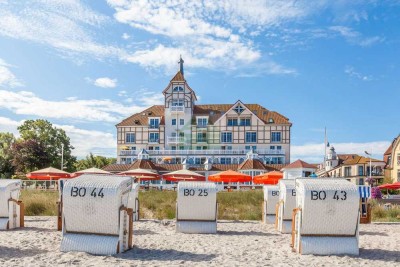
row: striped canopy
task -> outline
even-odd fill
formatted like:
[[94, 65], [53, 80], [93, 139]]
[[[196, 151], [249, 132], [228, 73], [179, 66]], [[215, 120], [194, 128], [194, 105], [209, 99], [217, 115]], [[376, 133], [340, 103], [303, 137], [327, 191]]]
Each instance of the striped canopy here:
[[366, 185], [359, 185], [358, 189], [360, 197], [361, 198], [370, 198], [371, 196], [371, 187]]

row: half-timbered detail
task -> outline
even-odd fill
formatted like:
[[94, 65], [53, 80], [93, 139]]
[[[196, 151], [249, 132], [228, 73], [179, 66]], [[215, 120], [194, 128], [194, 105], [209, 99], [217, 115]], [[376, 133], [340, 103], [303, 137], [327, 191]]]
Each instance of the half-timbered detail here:
[[239, 100], [233, 104], [222, 104], [196, 105], [197, 98], [194, 90], [190, 87], [185, 79], [183, 69], [183, 62], [182, 58], [179, 62], [181, 68], [163, 91], [164, 99], [164, 105], [155, 105], [141, 112], [135, 114], [125, 119], [116, 125], [117, 129], [117, 163], [122, 164], [130, 164], [138, 158], [138, 154], [143, 148], [148, 152], [152, 161], [158, 164], [181, 164], [185, 158], [187, 163], [193, 165], [203, 164], [207, 161], [213, 164], [240, 164], [245, 161], [247, 152], [252, 151], [256, 154], [258, 159], [265, 164], [288, 164], [290, 157], [290, 132], [291, 124], [288, 118], [278, 113], [267, 109], [257, 104], [246, 104]]

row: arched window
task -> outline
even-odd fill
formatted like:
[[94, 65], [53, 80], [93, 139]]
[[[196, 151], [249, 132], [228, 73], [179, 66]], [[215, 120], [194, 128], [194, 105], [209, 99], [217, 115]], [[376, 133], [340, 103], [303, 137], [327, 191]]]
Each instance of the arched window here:
[[183, 87], [179, 86], [177, 86], [173, 88], [173, 91], [176, 92], [183, 92], [184, 91]]

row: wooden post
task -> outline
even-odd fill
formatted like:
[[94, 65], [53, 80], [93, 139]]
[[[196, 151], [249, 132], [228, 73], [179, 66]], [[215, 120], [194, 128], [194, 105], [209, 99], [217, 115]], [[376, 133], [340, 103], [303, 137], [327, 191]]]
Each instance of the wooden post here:
[[24, 227], [24, 205], [22, 201], [18, 201], [18, 205], [20, 206], [20, 227]]

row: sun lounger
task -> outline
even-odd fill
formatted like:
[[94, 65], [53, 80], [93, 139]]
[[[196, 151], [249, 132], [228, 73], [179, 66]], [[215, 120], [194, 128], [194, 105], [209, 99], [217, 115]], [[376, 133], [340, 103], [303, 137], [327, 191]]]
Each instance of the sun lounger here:
[[344, 179], [330, 178], [325, 179], [296, 179], [296, 198], [297, 206], [293, 213], [292, 246], [294, 250], [302, 254], [327, 255], [350, 254], [355, 255], [359, 255], [359, 242], [358, 238], [359, 226], [359, 196], [358, 189], [356, 185]]
[[217, 232], [217, 203], [216, 198], [217, 188], [215, 183], [205, 182], [178, 182], [178, 190], [176, 214], [176, 231], [184, 233], [194, 233], [213, 234]]
[[279, 182], [279, 199], [276, 210], [276, 215], [277, 213], [275, 225], [277, 230], [282, 233], [291, 233], [292, 223], [292, 212], [296, 205], [296, 200], [295, 179], [281, 179]]
[[85, 174], [77, 178], [65, 181], [62, 196], [63, 210], [62, 214], [63, 220], [63, 235], [61, 245], [61, 251], [81, 251], [99, 255], [110, 255], [126, 251], [132, 247], [132, 242], [133, 210], [128, 207], [129, 199], [132, 188], [132, 179], [126, 176], [108, 175], [93, 175]]
[[279, 187], [277, 186], [270, 185], [268, 186], [264, 186], [263, 189], [264, 193], [263, 210], [263, 222], [267, 224], [274, 224], [276, 220], [276, 206], [279, 200]]
[[23, 202], [19, 200], [21, 184], [21, 180], [13, 179], [0, 179], [0, 230], [15, 229], [13, 228], [24, 227], [24, 207]]

